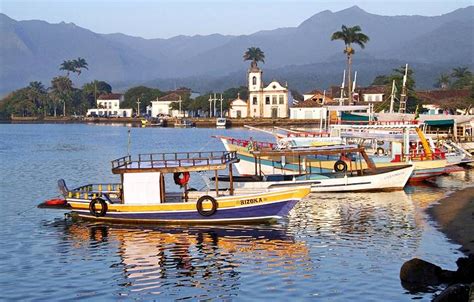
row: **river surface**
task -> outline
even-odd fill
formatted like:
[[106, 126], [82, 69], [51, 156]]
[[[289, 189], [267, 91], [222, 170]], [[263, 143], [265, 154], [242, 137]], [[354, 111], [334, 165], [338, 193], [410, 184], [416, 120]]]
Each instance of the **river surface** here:
[[[454, 190], [473, 185], [474, 171], [459, 172], [420, 186], [408, 186], [404, 191], [385, 193], [352, 193], [312, 194], [297, 205], [288, 217], [273, 225], [244, 225], [196, 227], [171, 226], [163, 227], [136, 227], [74, 222], [64, 219], [64, 212], [35, 208], [38, 203], [58, 195], [56, 180], [63, 177], [70, 188], [88, 183], [119, 181], [111, 173], [111, 160], [127, 154], [128, 128], [122, 125], [52, 124], [0, 124], [0, 222], [0, 300], [43, 301], [98, 300], [102, 301], [131, 300], [159, 301], [180, 300], [251, 301], [404, 301], [415, 300], [429, 301], [434, 293], [410, 292], [402, 287], [399, 280], [399, 270], [404, 261], [419, 257], [448, 269], [456, 269], [455, 260], [462, 255], [458, 250], [459, 246], [449, 241], [426, 216], [425, 209]], [[221, 143], [211, 135], [223, 135], [272, 139], [267, 135], [242, 129], [207, 129], [131, 128], [131, 153], [223, 150]], [[200, 186], [201, 177], [192, 175], [192, 186]]]

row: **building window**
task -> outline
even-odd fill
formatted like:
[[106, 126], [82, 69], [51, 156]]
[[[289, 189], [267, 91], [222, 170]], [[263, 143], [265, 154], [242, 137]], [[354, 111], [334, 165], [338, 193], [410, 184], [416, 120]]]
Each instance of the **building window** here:
[[267, 96], [265, 98], [265, 104], [269, 105], [270, 103], [270, 98], [271, 97]]
[[285, 96], [281, 95], [279, 97], [279, 104], [284, 104], [284, 97]]
[[368, 98], [368, 102], [372, 102], [372, 95], [369, 95]]
[[272, 96], [272, 104], [275, 104], [273, 105], [277, 104], [277, 96]]
[[252, 84], [255, 85], [256, 85], [257, 81], [257, 80], [256, 76], [253, 76], [252, 80]]
[[257, 105], [257, 97], [253, 97], [253, 105]]

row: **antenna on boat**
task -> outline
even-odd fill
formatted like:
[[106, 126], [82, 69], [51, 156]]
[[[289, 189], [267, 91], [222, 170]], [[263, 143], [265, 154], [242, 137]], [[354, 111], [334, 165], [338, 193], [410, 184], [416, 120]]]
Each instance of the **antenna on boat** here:
[[128, 138], [127, 151], [127, 155], [130, 156], [130, 152], [131, 138], [131, 127], [129, 127], [128, 130]]
[[406, 113], [406, 109], [407, 93], [407, 89], [406, 85], [408, 73], [408, 64], [406, 64], [405, 69], [405, 73], [403, 78], [402, 93], [401, 91], [400, 102], [399, 113]]

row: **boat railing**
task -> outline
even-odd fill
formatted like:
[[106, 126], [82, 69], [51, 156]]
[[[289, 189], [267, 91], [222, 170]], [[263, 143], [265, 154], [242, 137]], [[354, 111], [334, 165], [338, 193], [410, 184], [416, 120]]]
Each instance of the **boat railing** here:
[[253, 149], [253, 150], [260, 149], [272, 149], [276, 148], [277, 144], [268, 142], [264, 142], [251, 140], [232, 138], [228, 138], [228, 140], [231, 144], [246, 148]]
[[205, 166], [220, 164], [219, 165], [230, 163], [237, 160], [237, 155], [235, 151], [208, 151], [204, 152], [184, 152], [162, 153], [139, 154], [137, 159], [134, 159], [130, 156], [125, 156], [112, 161], [112, 169], [155, 169], [173, 167], [182, 167]]
[[101, 196], [104, 194], [113, 194], [120, 195], [122, 188], [122, 184], [118, 183], [100, 183], [96, 184], [89, 184], [78, 187], [72, 190], [68, 191], [68, 198], [74, 198], [93, 199]]

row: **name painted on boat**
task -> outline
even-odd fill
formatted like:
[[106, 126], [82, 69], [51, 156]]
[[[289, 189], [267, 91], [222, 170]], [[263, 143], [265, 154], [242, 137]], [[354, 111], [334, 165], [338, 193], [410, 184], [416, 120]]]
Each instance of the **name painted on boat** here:
[[241, 200], [240, 203], [242, 205], [248, 205], [253, 204], [260, 203], [264, 201], [263, 198], [251, 198], [253, 199], [249, 199]]

